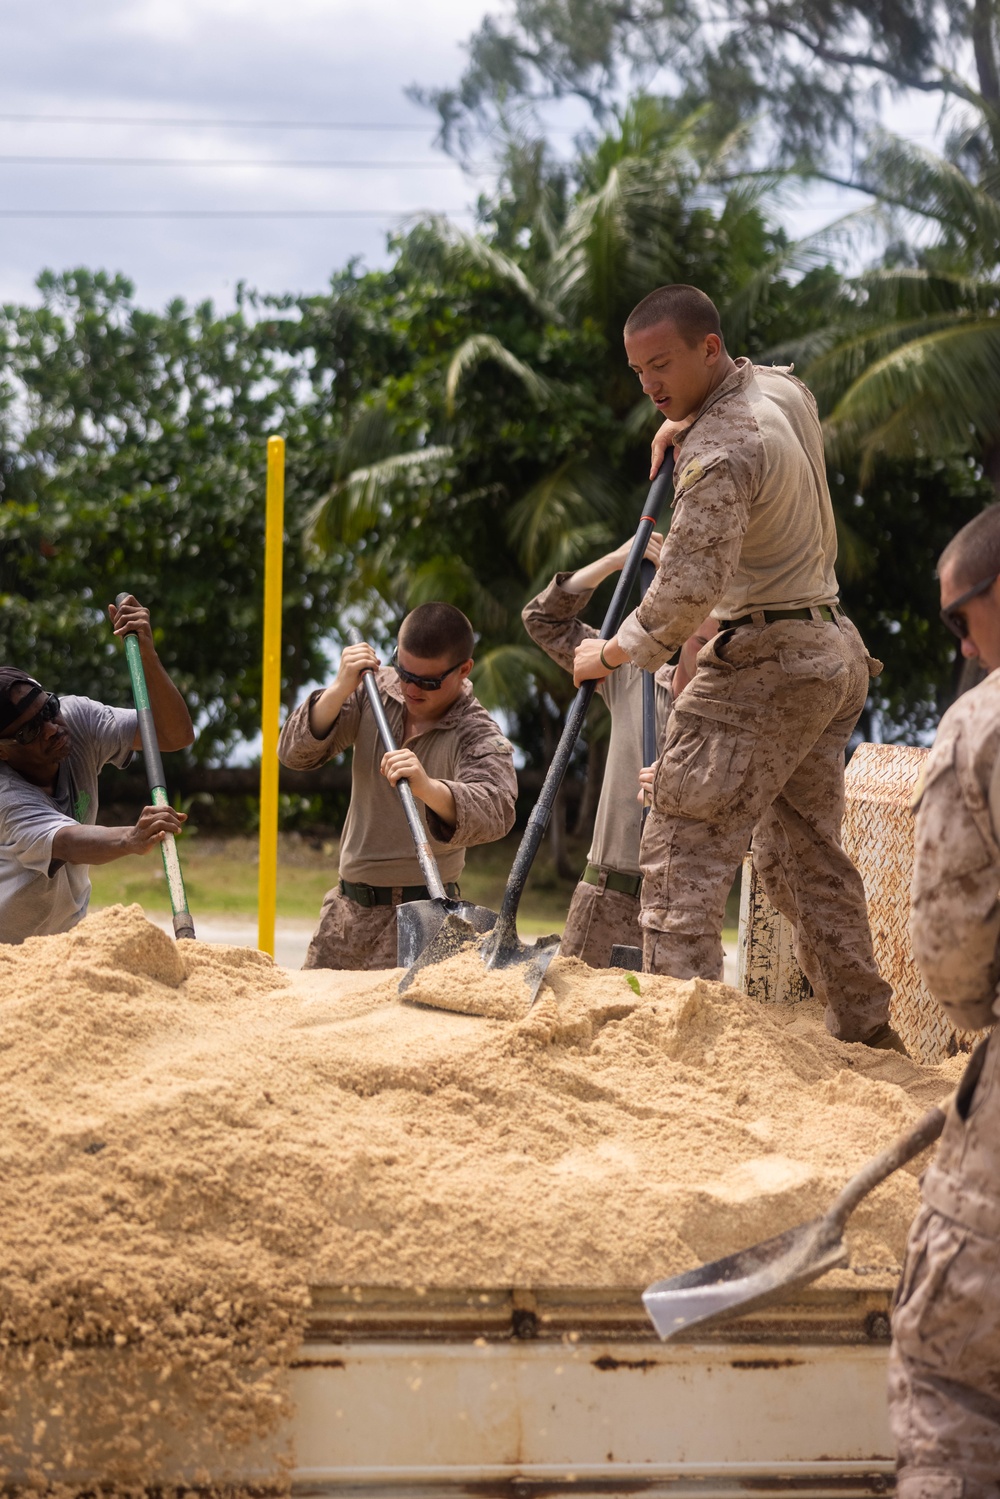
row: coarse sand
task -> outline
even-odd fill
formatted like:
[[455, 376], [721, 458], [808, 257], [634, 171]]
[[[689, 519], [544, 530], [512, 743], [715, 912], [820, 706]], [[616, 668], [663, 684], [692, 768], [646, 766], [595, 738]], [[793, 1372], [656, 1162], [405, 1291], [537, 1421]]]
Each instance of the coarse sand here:
[[[148, 1483], [195, 1408], [226, 1452], [267, 1435], [285, 1414], [282, 1376], [303, 1330], [311, 1287], [634, 1287], [745, 1246], [817, 1214], [863, 1162], [955, 1086], [962, 1059], [934, 1068], [828, 1037], [817, 1006], [763, 1007], [724, 985], [641, 976], [638, 996], [622, 973], [555, 958], [533, 1009], [497, 1002], [502, 1018], [451, 1013], [399, 999], [397, 974], [287, 973], [253, 950], [174, 942], [133, 907], [102, 910], [65, 935], [0, 946], [0, 1152], [0, 1476], [28, 1472], [38, 1487], [79, 1470], [118, 1490]], [[856, 1211], [848, 1234], [854, 1271], [895, 1272], [917, 1198], [918, 1161], [886, 1183]], [[472, 991], [483, 982], [477, 956], [457, 960], [452, 982]], [[68, 1396], [93, 1369], [91, 1403]], [[108, 1350], [116, 1349], [113, 1386], [107, 1386]]]

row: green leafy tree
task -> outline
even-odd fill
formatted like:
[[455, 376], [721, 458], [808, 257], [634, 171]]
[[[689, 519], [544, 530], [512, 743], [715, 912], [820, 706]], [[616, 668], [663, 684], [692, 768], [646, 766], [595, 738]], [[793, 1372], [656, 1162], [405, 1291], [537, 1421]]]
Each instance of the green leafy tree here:
[[296, 387], [298, 372], [281, 325], [249, 317], [243, 309], [218, 317], [208, 304], [193, 309], [175, 301], [160, 315], [138, 309], [126, 279], [82, 271], [39, 278], [40, 305], [3, 309], [0, 430], [0, 659], [21, 664], [59, 690], [84, 692], [111, 702], [128, 700], [127, 674], [103, 611], [121, 589], [133, 592], [151, 608], [160, 654], [189, 700], [200, 731], [195, 752], [202, 758], [222, 757], [238, 737], [253, 735], [259, 717], [265, 445], [269, 432], [288, 431], [300, 467], [289, 472], [285, 626], [287, 693], [324, 668], [323, 639], [343, 572], [336, 556], [302, 563], [299, 542], [306, 512], [316, 497], [296, 439], [307, 424]]
[[775, 161], [822, 163], [831, 141], [851, 150], [858, 133], [874, 126], [886, 98], [908, 92], [926, 96], [937, 105], [973, 110], [981, 147], [1000, 160], [1000, 67], [998, 63], [998, 11], [994, 0], [949, 0], [946, 5], [920, 0], [732, 0], [711, 7], [705, 0], [642, 0], [626, 6], [612, 0], [518, 0], [502, 15], [488, 14], [467, 43], [468, 64], [456, 85], [438, 90], [412, 89], [413, 96], [438, 109], [446, 142], [460, 150], [470, 148], [513, 119], [524, 122], [539, 103], [572, 95], [584, 101], [596, 120], [605, 125], [625, 97], [664, 75], [687, 102], [714, 100], [716, 128], [724, 133], [740, 122], [756, 121], [755, 148]]
[[[554, 571], [575, 566], [630, 534], [647, 487], [649, 441], [658, 419], [626, 365], [620, 333], [629, 310], [652, 286], [668, 279], [697, 280], [725, 307], [738, 305], [744, 348], [764, 347], [780, 329], [802, 331], [822, 315], [814, 276], [793, 287], [779, 276], [770, 278], [767, 297], [742, 295], [783, 246], [750, 189], [713, 184], [726, 155], [707, 146], [700, 112], [688, 117], [654, 99], [639, 99], [616, 129], [578, 163], [579, 188], [569, 197], [557, 191], [543, 159], [518, 150], [508, 160], [505, 192], [483, 207], [483, 233], [465, 236], [438, 220], [421, 225], [402, 241], [392, 273], [360, 280], [347, 296], [361, 304], [374, 296], [383, 329], [400, 331], [392, 366], [360, 404], [335, 454], [335, 483], [315, 514], [315, 540], [324, 549], [348, 545], [356, 557], [351, 591], [359, 609], [392, 622], [425, 597], [444, 597], [466, 609], [482, 633], [475, 680], [483, 700], [513, 716], [519, 741], [533, 759], [547, 760], [571, 685], [523, 636], [521, 605]], [[315, 369], [327, 362], [313, 321], [325, 315], [323, 298], [302, 304], [301, 337], [316, 348]]]

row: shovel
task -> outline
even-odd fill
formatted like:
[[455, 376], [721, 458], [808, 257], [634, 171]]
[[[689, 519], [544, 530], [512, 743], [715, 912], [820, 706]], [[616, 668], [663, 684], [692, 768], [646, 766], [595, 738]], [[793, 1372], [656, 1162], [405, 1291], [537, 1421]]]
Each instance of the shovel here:
[[[656, 713], [656, 686], [654, 673], [644, 669], [642, 677], [642, 763], [645, 768], [653, 765], [657, 758]], [[609, 967], [642, 971], [643, 949], [639, 946], [628, 944], [613, 944], [611, 952]], [[640, 566], [640, 595], [644, 597], [656, 571], [654, 564], [644, 557]], [[641, 824], [644, 828], [649, 808], [648, 804], [643, 804]]]
[[[485, 969], [500, 970], [515, 966], [522, 967], [531, 1007], [548, 967], [560, 943], [556, 936], [528, 946], [517, 937], [516, 915], [527, 877], [548, 825], [554, 803], [596, 687], [596, 679], [582, 683], [570, 707], [560, 739], [537, 802], [531, 814], [508, 879], [498, 917], [494, 926], [478, 944]], [[607, 641], [617, 633], [642, 558], [665, 497], [672, 484], [673, 462], [665, 462], [650, 488], [628, 558], [622, 570], [598, 638]], [[449, 914], [435, 938], [399, 982], [399, 992], [403, 994], [424, 967], [450, 959], [475, 940], [477, 935], [471, 924]]]
[[852, 1178], [824, 1216], [735, 1254], [647, 1287], [642, 1301], [661, 1339], [666, 1340], [692, 1327], [782, 1298], [790, 1287], [803, 1285], [848, 1261], [842, 1237], [847, 1220], [856, 1207], [875, 1187], [938, 1139], [944, 1126], [946, 1114], [937, 1106]]
[[[445, 918], [451, 915], [466, 922], [477, 934], [490, 930], [498, 918], [492, 910], [464, 901], [457, 901], [448, 897], [409, 783], [404, 778], [396, 786], [414, 843], [418, 861], [430, 899], [401, 903], [397, 908], [397, 961], [399, 966], [409, 968], [438, 933]], [[374, 671], [369, 668], [362, 675], [369, 703], [385, 750], [392, 753], [397, 748], [385, 711]], [[347, 631], [350, 644], [362, 644], [362, 636], [352, 627]]]
[[[169, 806], [162, 760], [154, 720], [150, 706], [137, 634], [129, 633], [123, 638], [141, 739], [142, 752], [152, 806]], [[196, 934], [193, 919], [189, 907], [174, 835], [168, 832], [159, 846], [171, 904], [175, 939], [194, 939]], [[116, 597], [116, 608], [131, 596], [124, 591]]]

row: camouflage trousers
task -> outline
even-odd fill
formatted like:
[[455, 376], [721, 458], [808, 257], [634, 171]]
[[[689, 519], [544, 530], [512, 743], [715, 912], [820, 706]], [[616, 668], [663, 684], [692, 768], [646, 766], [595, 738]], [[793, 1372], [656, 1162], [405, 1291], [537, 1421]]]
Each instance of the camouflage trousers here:
[[827, 1029], [843, 1040], [862, 1040], [887, 1020], [890, 991], [875, 965], [862, 879], [842, 848], [845, 748], [867, 698], [870, 662], [858, 632], [844, 616], [834, 623], [804, 619], [745, 626], [721, 632], [699, 652], [697, 674], [675, 703], [654, 782], [653, 804], [642, 839], [644, 968], [678, 977], [721, 979], [723, 972], [722, 930], [726, 898], [751, 838], [755, 865], [770, 902], [795, 925], [796, 956], [817, 997], [825, 1004]]
[[890, 1418], [897, 1449], [897, 1494], [900, 1499], [1000, 1499], [1000, 1241], [977, 1234], [925, 1205], [912, 1226], [892, 1320], [893, 1336], [889, 1375]]
[[609, 967], [612, 947], [618, 943], [642, 947], [643, 937], [639, 924], [640, 898], [580, 880], [574, 890], [559, 950], [561, 955], [578, 957], [594, 968]]
[[402, 892], [394, 890], [394, 905], [364, 907], [340, 893], [339, 886], [335, 886], [324, 897], [318, 925], [311, 940], [303, 967], [307, 969], [322, 968], [345, 970], [366, 970], [395, 968], [397, 964], [397, 928], [395, 907]]

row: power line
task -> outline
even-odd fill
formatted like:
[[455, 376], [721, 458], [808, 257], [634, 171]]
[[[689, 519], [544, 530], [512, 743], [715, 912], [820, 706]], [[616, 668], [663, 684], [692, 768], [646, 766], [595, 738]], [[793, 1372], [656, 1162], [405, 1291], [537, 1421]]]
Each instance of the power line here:
[[0, 219], [44, 218], [92, 219], [166, 219], [248, 219], [252, 218], [285, 219], [376, 218], [402, 218], [424, 213], [458, 216], [470, 214], [471, 210], [466, 208], [446, 208], [322, 209], [318, 210], [300, 209], [192, 210], [178, 209], [91, 209], [0, 208]]
[[171, 157], [109, 157], [0, 155], [0, 165], [93, 166], [176, 166], [273, 168], [374, 169], [413, 170], [456, 168], [458, 163], [444, 158], [421, 161], [291, 159], [292, 160]]
[[349, 131], [419, 131], [425, 133], [431, 128], [430, 122], [423, 124], [398, 122], [394, 123], [221, 119], [203, 118], [63, 115], [0, 113], [0, 121], [9, 122], [148, 125], [153, 126], [180, 126], [270, 129]]

